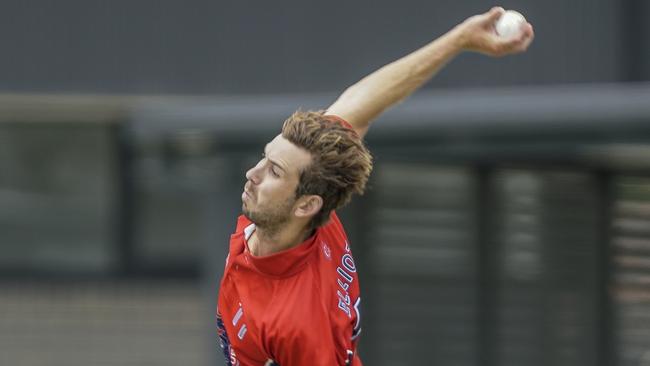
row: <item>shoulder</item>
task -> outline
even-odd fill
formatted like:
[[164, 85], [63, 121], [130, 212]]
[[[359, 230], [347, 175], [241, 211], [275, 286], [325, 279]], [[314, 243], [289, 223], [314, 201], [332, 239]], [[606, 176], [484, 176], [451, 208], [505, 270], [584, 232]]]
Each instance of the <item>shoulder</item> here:
[[343, 226], [336, 213], [333, 211], [328, 222], [320, 228], [319, 237], [323, 248], [326, 252], [331, 249], [332, 258], [336, 263], [336, 259], [340, 258], [346, 254], [351, 254], [351, 249], [347, 234]]
[[333, 236], [338, 239], [343, 240], [347, 240], [347, 235], [341, 222], [338, 216], [335, 211], [331, 211], [330, 218], [327, 223], [320, 228], [319, 228], [321, 236]]

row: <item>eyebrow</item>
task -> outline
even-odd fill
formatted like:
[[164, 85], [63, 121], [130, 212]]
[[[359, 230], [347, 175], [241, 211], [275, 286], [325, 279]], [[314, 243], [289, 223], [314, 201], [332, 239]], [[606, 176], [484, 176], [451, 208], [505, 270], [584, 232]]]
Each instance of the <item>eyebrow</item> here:
[[276, 166], [283, 171], [286, 172], [286, 170], [278, 163], [272, 160], [268, 157], [266, 152], [268, 145], [267, 143], [264, 148], [264, 154], [267, 159], [275, 166]]

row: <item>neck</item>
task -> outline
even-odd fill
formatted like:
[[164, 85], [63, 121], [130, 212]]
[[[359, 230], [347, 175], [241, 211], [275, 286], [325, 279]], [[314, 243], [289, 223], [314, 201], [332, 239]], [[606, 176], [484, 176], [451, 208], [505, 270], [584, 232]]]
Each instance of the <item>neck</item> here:
[[277, 230], [270, 231], [262, 228], [257, 228], [248, 241], [248, 246], [252, 255], [257, 256], [264, 256], [269, 255], [295, 247], [311, 236], [313, 231], [306, 225], [297, 225], [288, 224]]

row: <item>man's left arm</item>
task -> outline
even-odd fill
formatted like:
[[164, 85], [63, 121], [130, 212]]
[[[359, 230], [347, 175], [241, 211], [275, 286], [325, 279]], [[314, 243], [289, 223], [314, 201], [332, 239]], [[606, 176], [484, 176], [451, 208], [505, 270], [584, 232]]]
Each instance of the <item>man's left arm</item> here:
[[437, 73], [448, 62], [463, 51], [474, 51], [497, 57], [525, 51], [534, 37], [532, 26], [527, 23], [522, 27], [521, 35], [512, 39], [505, 39], [497, 35], [494, 30], [494, 24], [504, 11], [501, 7], [495, 7], [486, 13], [474, 16], [469, 18], [445, 34], [419, 49], [375, 71], [344, 91], [340, 96], [327, 110], [325, 114], [338, 116], [350, 123], [360, 136], [364, 136], [373, 120], [389, 107], [399, 102], [411, 94]]

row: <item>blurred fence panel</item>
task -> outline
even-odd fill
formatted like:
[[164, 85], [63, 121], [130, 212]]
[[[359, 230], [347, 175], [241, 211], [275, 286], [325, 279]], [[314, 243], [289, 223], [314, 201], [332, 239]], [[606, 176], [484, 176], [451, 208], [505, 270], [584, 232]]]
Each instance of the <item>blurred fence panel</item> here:
[[646, 177], [623, 176], [616, 180], [615, 195], [616, 201], [614, 206], [612, 248], [613, 281], [609, 289], [614, 301], [616, 331], [618, 332], [617, 342], [618, 354], [617, 365], [626, 366], [643, 366], [650, 365], [650, 179]]
[[81, 272], [105, 273], [114, 270], [118, 259], [113, 243], [115, 239], [115, 215], [118, 205], [119, 192], [115, 183], [119, 175], [112, 124], [69, 123], [65, 120], [58, 123], [0, 123], [0, 242], [3, 248], [0, 252], [0, 270], [24, 271]]
[[505, 170], [496, 172], [493, 183], [497, 231], [493, 241], [499, 275], [496, 286], [498, 313], [498, 365], [595, 365], [600, 356], [593, 351], [598, 348], [598, 312], [599, 308], [598, 267], [600, 250], [598, 245], [599, 201], [596, 178], [589, 174], [575, 172], [520, 170]]
[[477, 277], [476, 226], [473, 214], [476, 208], [475, 181], [467, 169], [431, 166], [427, 164], [389, 163], [377, 165], [369, 196], [367, 238], [364, 254], [371, 280], [363, 287], [369, 292], [364, 305], [368, 315], [366, 323], [368, 341], [374, 345], [363, 350], [364, 360], [370, 364], [381, 365], [415, 364], [428, 363], [433, 364], [474, 365], [478, 347]]
[[213, 203], [210, 197], [214, 195], [218, 179], [224, 171], [222, 160], [213, 154], [213, 141], [210, 136], [189, 131], [170, 135], [165, 139], [133, 146], [130, 166], [132, 172], [133, 206], [133, 258], [136, 269], [143, 271], [193, 271], [199, 266], [202, 247], [208, 245], [205, 241], [205, 228], [209, 223], [208, 207]]

